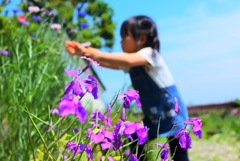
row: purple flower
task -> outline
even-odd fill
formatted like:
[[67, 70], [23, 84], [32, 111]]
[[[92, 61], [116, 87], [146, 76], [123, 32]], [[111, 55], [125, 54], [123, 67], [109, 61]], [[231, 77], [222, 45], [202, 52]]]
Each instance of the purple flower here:
[[175, 136], [175, 138], [179, 138], [179, 141], [180, 147], [184, 149], [188, 149], [192, 148], [191, 145], [192, 141], [189, 133], [186, 129], [183, 129], [179, 131]]
[[84, 12], [78, 11], [78, 17], [85, 17], [86, 15], [86, 13]]
[[112, 126], [112, 121], [110, 117], [111, 106], [109, 104], [108, 106], [107, 114], [108, 115], [104, 116], [104, 124], [108, 126], [110, 129]]
[[25, 20], [19, 20], [20, 23], [26, 26], [29, 26], [29, 22]]
[[[103, 70], [103, 69], [99, 64], [99, 63], [90, 58], [84, 57], [86, 56], [81, 56], [82, 59], [85, 59], [89, 61], [88, 65], [81, 71], [84, 72], [90, 67], [91, 63], [92, 64], [97, 67], [98, 67]], [[82, 45], [82, 44], [81, 43], [81, 45]]]
[[31, 35], [33, 38], [37, 38], [37, 35], [33, 33]]
[[192, 125], [192, 130], [193, 134], [199, 138], [200, 140], [202, 137], [202, 123], [200, 118], [198, 117], [194, 118], [189, 118], [189, 120], [185, 122], [184, 123], [184, 124], [188, 124]]
[[174, 100], [175, 98], [175, 112], [178, 114], [180, 110], [178, 103], [178, 100], [175, 96]]
[[68, 99], [62, 99], [60, 103], [59, 104], [59, 112], [60, 116], [64, 117], [69, 115], [71, 114], [75, 114], [75, 104], [72, 99], [66, 98]]
[[108, 139], [104, 139], [101, 144], [102, 151], [103, 150], [110, 149], [112, 146], [111, 142], [108, 141]]
[[32, 19], [33, 21], [40, 22], [42, 21], [42, 18], [38, 16], [33, 16]]
[[41, 13], [45, 16], [49, 16], [50, 14], [49, 10], [46, 9]]
[[133, 123], [128, 121], [126, 122], [125, 123], [124, 132], [125, 136], [129, 136], [136, 132], [138, 124], [137, 122], [133, 122]]
[[80, 128], [76, 128], [78, 127], [74, 128], [73, 131], [74, 133], [78, 133], [80, 130]]
[[96, 110], [90, 115], [91, 119], [92, 117], [94, 121], [95, 120], [98, 119], [98, 120], [102, 120], [103, 116], [103, 114], [97, 110]]
[[72, 151], [72, 156], [73, 156], [77, 154], [82, 152], [83, 150], [85, 145], [83, 144], [78, 144], [74, 142], [67, 142], [66, 149], [71, 149]]
[[168, 144], [166, 143], [164, 144], [157, 144], [157, 147], [158, 145], [161, 149], [161, 153], [160, 156], [163, 161], [168, 161], [168, 155], [169, 151]]
[[84, 123], [86, 120], [87, 115], [87, 111], [85, 109], [82, 105], [81, 103], [76, 96], [72, 95], [68, 95], [62, 98], [60, 103], [59, 104], [59, 114], [62, 118], [63, 117], [73, 114], [78, 118], [81, 123]]
[[131, 134], [136, 133], [138, 138], [138, 144], [141, 145], [146, 142], [147, 138], [148, 138], [147, 127], [144, 127], [143, 125], [136, 122], [132, 123], [133, 122], [125, 121], [127, 122], [119, 121], [114, 127], [114, 137], [113, 142], [114, 150], [118, 150], [119, 148], [119, 147], [123, 145], [122, 143], [121, 136], [123, 136], [123, 134], [126, 138], [130, 138], [132, 140]]
[[160, 155], [162, 160], [164, 161], [168, 161], [168, 156], [169, 150], [168, 149], [164, 149], [162, 150]]
[[140, 99], [138, 92], [135, 90], [130, 90], [132, 89], [128, 90], [123, 94], [123, 95], [118, 98], [118, 100], [124, 99], [124, 108], [130, 108], [130, 102], [133, 102], [131, 101], [135, 100], [138, 107], [139, 107], [140, 109], [141, 105], [139, 98]]
[[87, 28], [88, 28], [88, 24], [84, 22], [81, 22], [80, 25], [80, 27], [84, 29]]
[[65, 70], [66, 75], [74, 77], [74, 78], [78, 77], [78, 72], [75, 70]]
[[136, 156], [135, 154], [132, 154], [129, 159], [129, 161], [139, 161]]
[[52, 114], [59, 114], [59, 110], [57, 109], [51, 109], [50, 112]]
[[78, 77], [78, 74], [76, 70], [65, 70], [65, 73], [69, 76], [75, 77], [74, 78], [74, 80], [69, 83], [65, 88], [64, 94], [66, 95], [71, 93], [71, 91], [74, 95], [82, 97], [84, 96], [84, 93], [80, 84], [80, 80], [81, 81]]
[[89, 161], [93, 160], [93, 156], [91, 148], [89, 144], [88, 144], [85, 151], [88, 157]]
[[147, 127], [145, 127], [141, 126], [143, 127], [138, 127], [136, 131], [138, 139], [138, 144], [140, 145], [144, 144], [147, 140], [148, 136], [148, 132]]
[[126, 118], [126, 108], [122, 108], [122, 120], [124, 121]]
[[123, 125], [122, 122], [118, 122], [114, 127], [114, 130], [113, 134], [114, 132], [113, 147], [116, 152], [123, 144], [122, 139], [121, 141], [121, 136], [123, 133], [123, 128], [125, 128], [121, 125]]
[[98, 97], [98, 84], [97, 79], [96, 79], [92, 76], [88, 74], [87, 77], [89, 80], [83, 80], [83, 83], [87, 91], [93, 95], [94, 99], [97, 99]]
[[9, 54], [10, 53], [6, 50], [0, 50], [0, 54], [5, 55], [3, 56], [8, 56]]
[[75, 79], [68, 84], [65, 88], [64, 94], [66, 95], [72, 92], [74, 95], [82, 97], [84, 96], [84, 93], [81, 86], [79, 82], [80, 80], [77, 78]]
[[19, 10], [18, 9], [14, 9], [12, 10], [15, 15], [16, 15]]
[[111, 141], [112, 140], [114, 139], [114, 135], [113, 132], [110, 132], [106, 130], [104, 132], [105, 138], [106, 138]]
[[77, 118], [78, 118], [81, 123], [84, 123], [85, 122], [87, 117], [87, 113], [86, 109], [82, 106], [81, 102], [79, 101], [75, 110], [75, 114]]
[[102, 131], [98, 131], [96, 134], [92, 134], [91, 140], [96, 144], [97, 144], [103, 141], [104, 139], [104, 133], [103, 135]]
[[124, 152], [126, 156], [129, 156], [131, 154], [131, 150], [130, 149], [126, 149]]

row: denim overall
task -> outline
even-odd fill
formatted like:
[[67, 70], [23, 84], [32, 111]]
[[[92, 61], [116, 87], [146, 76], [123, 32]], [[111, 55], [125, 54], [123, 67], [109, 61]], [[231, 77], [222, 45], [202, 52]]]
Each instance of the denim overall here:
[[[155, 139], [160, 133], [160, 136], [173, 136], [180, 130], [185, 126], [182, 123], [188, 119], [188, 115], [187, 110], [182, 101], [175, 85], [170, 86], [165, 88], [160, 88], [145, 71], [144, 67], [140, 66], [136, 67], [132, 67], [129, 72], [134, 89], [139, 91], [140, 99], [142, 105], [142, 109], [144, 116], [143, 122], [145, 126], [149, 127], [148, 136]], [[178, 98], [178, 103], [180, 107], [180, 111], [179, 114], [176, 114], [175, 109], [175, 102], [174, 97]], [[173, 127], [174, 124], [182, 124], [178, 126]], [[159, 118], [160, 120], [160, 128], [159, 125]], [[159, 127], [159, 132], [158, 130]]]

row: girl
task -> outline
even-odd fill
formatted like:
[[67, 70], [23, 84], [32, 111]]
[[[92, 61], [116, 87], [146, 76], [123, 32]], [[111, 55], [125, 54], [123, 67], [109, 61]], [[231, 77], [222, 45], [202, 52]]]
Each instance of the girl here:
[[[185, 126], [182, 123], [188, 119], [188, 114], [186, 106], [183, 103], [176, 87], [172, 76], [167, 66], [164, 61], [163, 57], [159, 54], [160, 42], [159, 40], [156, 26], [152, 19], [146, 16], [135, 16], [124, 21], [121, 27], [121, 34], [122, 40], [121, 42], [123, 53], [114, 53], [114, 54], [103, 52], [94, 48], [86, 48], [74, 41], [66, 41], [65, 45], [68, 52], [73, 55], [77, 55], [89, 57], [98, 62], [102, 66], [114, 69], [122, 69], [130, 74], [133, 87], [139, 91], [140, 99], [144, 116], [143, 122], [149, 129], [148, 135], [150, 140], [157, 138], [158, 135], [163, 136], [169, 136], [168, 139], [172, 140], [175, 134]], [[173, 161], [188, 161], [187, 151], [180, 147], [178, 138], [169, 142], [171, 154], [175, 153], [173, 157]], [[175, 96], [177, 99], [180, 107], [180, 111], [177, 115], [175, 111]], [[143, 145], [138, 148], [138, 154], [140, 155], [143, 149]], [[160, 129], [158, 132], [159, 120], [160, 119]], [[175, 124], [179, 124], [181, 125], [172, 127]]]

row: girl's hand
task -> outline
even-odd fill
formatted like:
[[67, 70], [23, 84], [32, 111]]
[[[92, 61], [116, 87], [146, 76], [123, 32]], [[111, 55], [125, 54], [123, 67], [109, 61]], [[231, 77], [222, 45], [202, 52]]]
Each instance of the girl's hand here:
[[65, 43], [65, 47], [69, 54], [74, 55], [76, 55], [85, 56], [86, 50], [86, 48], [79, 43], [75, 41], [66, 41]]

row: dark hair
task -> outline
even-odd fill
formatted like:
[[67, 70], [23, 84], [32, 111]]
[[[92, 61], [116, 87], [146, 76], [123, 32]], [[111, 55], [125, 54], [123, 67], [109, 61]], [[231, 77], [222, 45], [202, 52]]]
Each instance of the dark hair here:
[[144, 15], [140, 16], [135, 16], [128, 19], [124, 21], [121, 27], [120, 33], [122, 38], [123, 37], [127, 36], [130, 34], [132, 35], [135, 40], [137, 40], [142, 35], [146, 35], [146, 45], [145, 43], [144, 47], [151, 47], [156, 50], [159, 51], [160, 49], [160, 39], [159, 41], [156, 25], [152, 19], [146, 16], [142, 16]]

